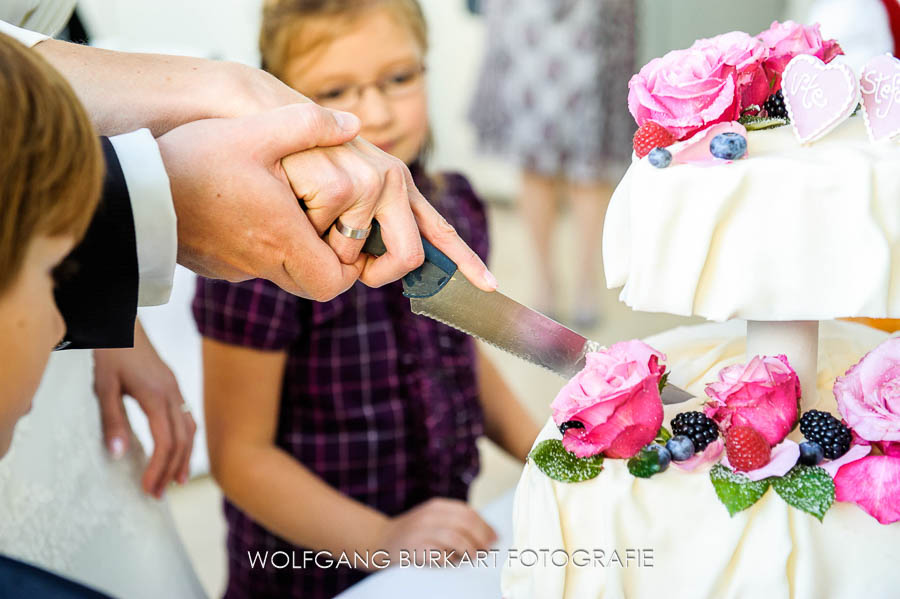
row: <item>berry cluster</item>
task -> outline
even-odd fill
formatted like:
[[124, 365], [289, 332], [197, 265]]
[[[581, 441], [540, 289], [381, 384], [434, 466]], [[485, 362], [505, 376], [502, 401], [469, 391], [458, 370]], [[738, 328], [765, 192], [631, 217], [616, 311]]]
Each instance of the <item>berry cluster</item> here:
[[774, 94], [770, 95], [764, 103], [763, 107], [768, 117], [789, 118], [782, 91], [780, 90]]
[[687, 437], [691, 440], [696, 451], [704, 451], [709, 444], [717, 439], [719, 435], [718, 427], [714, 421], [701, 412], [697, 411], [683, 412], [675, 416], [671, 422], [673, 435], [682, 435]]
[[673, 134], [657, 123], [652, 121], [648, 121], [639, 128], [634, 135], [633, 140], [633, 148], [638, 158], [642, 158], [651, 153], [654, 149], [660, 148], [664, 148], [673, 144], [676, 140]]
[[[842, 456], [849, 450], [852, 440], [852, 435], [850, 429], [829, 413], [817, 410], [810, 410], [803, 414], [800, 420], [800, 429], [808, 443], [801, 444], [801, 461], [806, 453], [808, 461], [820, 452], [824, 458], [836, 459]], [[818, 450], [813, 446], [818, 445]], [[805, 451], [803, 445], [807, 445]]]

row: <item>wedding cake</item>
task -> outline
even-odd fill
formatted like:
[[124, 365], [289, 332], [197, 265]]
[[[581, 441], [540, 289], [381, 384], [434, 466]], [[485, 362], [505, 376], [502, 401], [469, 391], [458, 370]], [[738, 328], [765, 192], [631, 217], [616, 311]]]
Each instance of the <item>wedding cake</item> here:
[[[622, 288], [621, 299], [634, 310], [705, 316], [714, 323], [674, 329], [642, 341], [622, 342], [588, 356], [586, 367], [561, 390], [518, 482], [513, 516], [514, 540], [501, 585], [504, 599], [605, 598], [888, 598], [900, 594], [900, 339], [861, 324], [835, 321], [843, 317], [900, 318], [900, 82], [900, 60], [876, 56], [857, 74], [840, 61], [840, 45], [822, 38], [818, 28], [785, 22], [755, 36], [735, 31], [652, 60], [630, 81], [629, 106], [638, 126], [633, 162], [611, 199], [602, 246], [608, 286]], [[694, 394], [688, 402], [663, 406], [659, 391], [672, 383]]]

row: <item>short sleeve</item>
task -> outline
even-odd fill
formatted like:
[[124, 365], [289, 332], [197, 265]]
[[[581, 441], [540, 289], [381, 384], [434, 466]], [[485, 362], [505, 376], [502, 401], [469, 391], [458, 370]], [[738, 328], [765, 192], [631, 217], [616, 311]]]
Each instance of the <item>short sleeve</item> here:
[[309, 320], [309, 302], [287, 293], [269, 281], [258, 279], [237, 283], [198, 277], [196, 292], [192, 307], [194, 317], [201, 335], [225, 343], [266, 351], [286, 351], [302, 332], [302, 320]]

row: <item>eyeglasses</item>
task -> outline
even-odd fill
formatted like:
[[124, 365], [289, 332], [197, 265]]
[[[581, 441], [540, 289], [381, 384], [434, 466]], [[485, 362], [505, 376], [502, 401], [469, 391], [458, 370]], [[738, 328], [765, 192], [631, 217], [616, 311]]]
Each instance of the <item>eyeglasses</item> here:
[[410, 95], [422, 89], [424, 82], [425, 65], [419, 65], [397, 70], [373, 82], [362, 84], [358, 84], [333, 87], [311, 97], [318, 104], [328, 108], [345, 111], [351, 111], [359, 105], [365, 91], [369, 87], [374, 87], [387, 99], [399, 99]]

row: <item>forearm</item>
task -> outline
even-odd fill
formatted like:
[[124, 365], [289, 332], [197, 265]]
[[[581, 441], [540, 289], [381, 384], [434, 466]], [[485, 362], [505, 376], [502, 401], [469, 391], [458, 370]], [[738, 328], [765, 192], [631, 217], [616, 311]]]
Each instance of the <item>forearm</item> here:
[[344, 495], [328, 485], [294, 458], [275, 446], [231, 444], [212, 459], [214, 475], [228, 498], [257, 522], [293, 544], [315, 550], [326, 550], [337, 556], [342, 552], [364, 551], [375, 552], [377, 541], [389, 518], [379, 512]]
[[86, 108], [101, 135], [114, 135], [146, 127], [156, 137], [184, 123], [207, 118], [241, 116], [291, 103], [305, 101], [304, 97], [264, 72], [241, 64], [186, 57], [152, 54], [117, 52], [54, 40], [47, 40], [36, 45], [34, 49], [65, 76]]
[[488, 438], [512, 456], [524, 462], [540, 429], [530, 415], [516, 398], [514, 393], [502, 377], [492, 362], [479, 349], [478, 356], [478, 368], [480, 397], [485, 417], [485, 427]]

